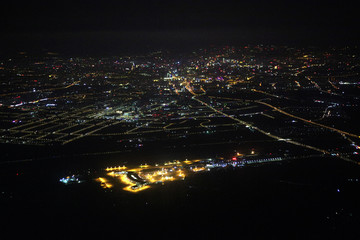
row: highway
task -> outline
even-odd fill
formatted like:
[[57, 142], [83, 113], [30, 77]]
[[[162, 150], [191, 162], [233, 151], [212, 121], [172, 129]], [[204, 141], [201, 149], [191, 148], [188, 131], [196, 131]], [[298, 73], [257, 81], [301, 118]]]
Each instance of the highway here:
[[286, 112], [270, 104], [260, 101], [255, 101], [255, 102], [269, 107], [276, 111], [288, 116], [302, 121], [306, 123], [314, 125], [331, 130], [345, 135], [357, 138], [360, 138], [360, 136], [355, 134], [344, 131], [331, 127], [309, 120], [294, 115]]
[[[312, 146], [295, 141], [289, 139], [285, 139], [278, 136], [274, 135], [269, 132], [267, 132], [249, 123], [229, 115], [221, 111], [216, 109], [207, 103], [203, 101], [196, 98], [197, 96], [191, 92], [189, 90], [189, 92], [193, 94], [193, 95], [192, 99], [206, 106], [215, 112], [223, 115], [224, 116], [229, 118], [240, 123], [241, 124], [253, 129], [271, 138], [275, 139], [279, 141], [283, 141], [288, 143], [306, 148], [325, 154], [331, 154], [329, 151]], [[340, 155], [335, 155], [338, 157], [342, 159], [343, 160], [357, 164], [358, 164], [356, 161]]]
[[[302, 121], [306, 123], [314, 125], [331, 130], [337, 132], [341, 134], [344, 134], [348, 136], [356, 138], [360, 138], [360, 136], [355, 134], [344, 131], [319, 123], [309, 120], [303, 118], [289, 113], [282, 110], [281, 109], [263, 101], [255, 100], [254, 102], [264, 105], [271, 108], [276, 111], [283, 114], [288, 116]], [[234, 98], [214, 97], [212, 95], [211, 98], [215, 98], [231, 100], [236, 101], [249, 101], [247, 100], [246, 100]], [[272, 97], [276, 97], [278, 98], [280, 97], [275, 95]], [[265, 93], [266, 92], [260, 91], [261, 93]], [[257, 92], [259, 91], [257, 90], [256, 90]]]
[[[47, 92], [56, 90], [65, 89], [66, 89], [75, 85], [79, 83], [81, 81], [75, 81], [75, 82], [70, 84], [66, 86], [54, 88], [50, 88], [37, 90], [37, 92]], [[12, 95], [26, 94], [31, 93], [32, 93], [32, 90], [28, 90], [28, 91], [17, 92], [13, 92], [0, 94], [1, 97]]]
[[333, 95], [341, 96], [339, 94], [331, 92], [331, 90], [326, 91], [321, 88], [315, 81], [311, 80], [311, 79], [310, 77], [306, 77], [306, 79], [307, 79], [321, 92]]

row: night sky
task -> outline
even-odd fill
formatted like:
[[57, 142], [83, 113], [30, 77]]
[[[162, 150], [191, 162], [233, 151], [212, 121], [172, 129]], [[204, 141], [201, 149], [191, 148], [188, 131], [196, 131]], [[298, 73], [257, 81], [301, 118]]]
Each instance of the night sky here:
[[102, 1], [29, 1], [24, 3], [16, 1], [2, 3], [0, 17], [2, 23], [0, 52], [42, 50], [57, 51], [71, 53], [94, 53], [115, 54], [124, 51], [141, 51], [153, 48], [161, 48], [184, 49], [193, 47], [206, 46], [210, 44], [220, 45], [253, 44], [262, 43], [266, 44], [309, 45], [323, 46], [336, 45], [348, 45], [357, 44], [359, 39], [359, 31], [356, 1], [264, 1], [259, 0], [247, 1], [231, 1], [227, 0], [215, 1], [162, 0]]

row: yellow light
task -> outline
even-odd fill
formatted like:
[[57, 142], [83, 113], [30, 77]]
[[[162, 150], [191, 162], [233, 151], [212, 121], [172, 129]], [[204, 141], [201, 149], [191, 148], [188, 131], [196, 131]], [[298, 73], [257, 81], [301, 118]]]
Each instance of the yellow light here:
[[121, 174], [120, 177], [121, 182], [128, 185], [133, 185], [133, 183], [125, 174]]
[[203, 167], [199, 167], [201, 168], [193, 168], [192, 171], [197, 172], [205, 170], [205, 168]]
[[105, 179], [100, 177], [99, 176], [98, 180], [103, 183], [105, 182]]
[[135, 192], [133, 193], [137, 192], [150, 188], [150, 187], [149, 185], [145, 185], [138, 188], [134, 189], [130, 188], [133, 186], [128, 186], [123, 188], [123, 190], [125, 190], [131, 192]]
[[124, 190], [132, 192], [137, 192], [150, 188], [150, 186], [146, 185], [144, 185], [138, 188], [134, 189], [132, 189], [132, 186], [134, 186], [134, 183], [125, 175], [127, 174], [121, 174], [120, 177], [121, 182], [129, 186], [124, 187], [123, 190]]
[[100, 182], [102, 187], [105, 188], [111, 188], [113, 185], [109, 183], [108, 182], [105, 178], [102, 178], [100, 177], [96, 180]]
[[127, 168], [126, 166], [125, 168], [124, 164], [122, 167], [118, 166], [119, 167], [108, 167], [104, 170], [108, 171], [119, 170], [123, 170]]
[[[201, 161], [200, 159], [192, 160], [185, 159], [185, 161], [181, 161], [175, 160], [166, 162], [162, 164], [157, 164], [153, 166], [147, 164], [143, 164], [136, 168], [127, 169], [125, 172], [118, 171], [126, 168], [125, 166], [111, 167], [106, 168], [107, 174], [109, 176], [119, 178], [120, 182], [124, 185], [123, 190], [131, 192], [138, 192], [150, 188], [151, 184], [160, 183], [165, 184], [163, 183], [167, 181], [184, 180], [187, 172], [183, 169], [177, 169], [174, 165], [180, 166], [184, 166], [185, 164], [190, 165]], [[137, 182], [128, 177], [127, 174], [129, 172], [133, 172], [138, 174], [142, 178], [147, 182], [144, 185]], [[104, 178], [98, 178], [98, 180], [104, 188], [108, 188], [113, 186]], [[194, 172], [198, 172], [206, 170], [206, 168], [202, 166], [194, 166], [190, 171]], [[243, 154], [237, 153], [238, 156]]]

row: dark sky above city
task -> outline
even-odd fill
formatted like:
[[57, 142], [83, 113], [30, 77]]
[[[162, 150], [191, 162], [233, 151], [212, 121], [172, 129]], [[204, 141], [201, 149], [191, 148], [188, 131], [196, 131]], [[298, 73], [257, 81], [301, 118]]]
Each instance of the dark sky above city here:
[[125, 50], [141, 50], [149, 48], [163, 47], [178, 48], [195, 47], [212, 44], [230, 44], [263, 43], [267, 44], [328, 45], [343, 45], [356, 44], [359, 39], [359, 31], [357, 11], [358, 7], [354, 1], [311, 1], [307, 0], [299, 1], [267, 1], [263, 0], [241, 1], [223, 0], [219, 1], [187, 0], [169, 0], [89, 1], [29, 1], [25, 2], [9, 1], [1, 6], [0, 18], [2, 23], [1, 32], [2, 37], [0, 50], [4, 52], [47, 49], [48, 50], [84, 53], [93, 52], [115, 53]]

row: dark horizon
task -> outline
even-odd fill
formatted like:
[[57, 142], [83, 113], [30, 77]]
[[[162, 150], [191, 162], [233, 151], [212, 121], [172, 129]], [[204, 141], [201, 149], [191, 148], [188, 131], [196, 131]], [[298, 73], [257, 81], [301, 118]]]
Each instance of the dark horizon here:
[[296, 5], [292, 2], [280, 1], [257, 1], [253, 2], [235, 1], [223, 1], [219, 3], [200, 1], [183, 1], [179, 2], [155, 1], [139, 1], [132, 2], [118, 1], [111, 1], [101, 4], [90, 1], [86, 3], [74, 2], [64, 2], [51, 7], [49, 3], [40, 1], [19, 5], [8, 3], [2, 8], [1, 19], [6, 24], [1, 30], [0, 53], [6, 54], [21, 51], [31, 51], [38, 52], [44, 50], [78, 54], [120, 54], [124, 52], [138, 52], [160, 48], [181, 50], [214, 45], [271, 44], [279, 45], [316, 46], [322, 47], [354, 45], [358, 43], [359, 33], [355, 11], [356, 8], [346, 1], [303, 1]]

